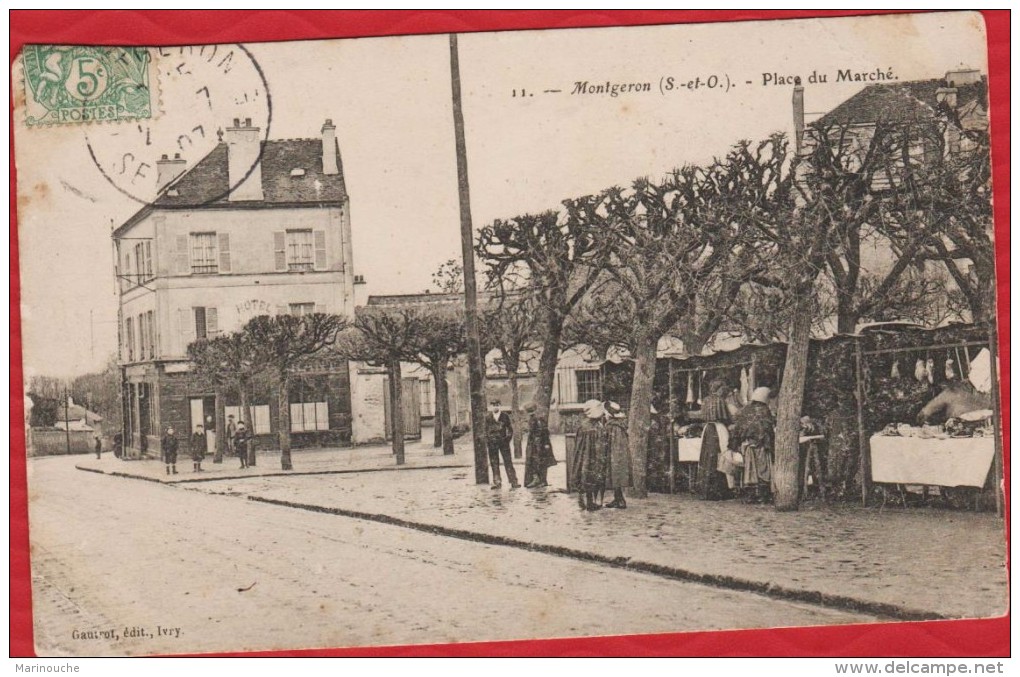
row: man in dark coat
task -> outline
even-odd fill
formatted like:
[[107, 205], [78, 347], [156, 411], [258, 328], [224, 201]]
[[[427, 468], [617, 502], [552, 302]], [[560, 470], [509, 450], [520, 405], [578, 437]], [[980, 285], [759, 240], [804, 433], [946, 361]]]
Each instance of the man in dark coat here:
[[553, 454], [548, 427], [546, 420], [537, 415], [537, 406], [533, 403], [529, 403], [524, 409], [530, 415], [526, 455], [525, 476], [524, 481], [525, 487], [530, 489], [548, 486], [547, 477], [548, 468], [558, 463]]
[[193, 462], [193, 472], [202, 472], [201, 463], [204, 459], [207, 449], [207, 439], [202, 425], [196, 425], [190, 439], [190, 452]]
[[161, 452], [166, 468], [166, 475], [177, 474], [176, 465], [179, 443], [175, 435], [175, 431], [171, 425], [167, 430], [161, 441]]
[[248, 467], [248, 456], [249, 452], [248, 447], [250, 443], [250, 435], [244, 422], [242, 421], [237, 424], [236, 431], [234, 437], [234, 446], [235, 452], [240, 460], [242, 470]]
[[94, 436], [95, 443], [94, 448], [96, 455], [96, 459], [101, 459], [102, 447], [102, 442], [100, 437], [98, 434]]
[[490, 404], [491, 415], [486, 417], [486, 431], [489, 460], [493, 478], [492, 489], [499, 489], [502, 484], [500, 472], [500, 455], [502, 455], [503, 463], [512, 489], [520, 488], [512, 461], [510, 446], [513, 433], [512, 421], [508, 413], [501, 409], [501, 403], [494, 399]]

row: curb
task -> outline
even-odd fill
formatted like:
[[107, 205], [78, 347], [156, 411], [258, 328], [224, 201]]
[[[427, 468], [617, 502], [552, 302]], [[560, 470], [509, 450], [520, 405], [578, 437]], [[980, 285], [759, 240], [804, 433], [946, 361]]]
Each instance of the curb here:
[[947, 620], [951, 617], [933, 612], [914, 609], [893, 604], [869, 601], [841, 595], [789, 588], [775, 584], [728, 576], [698, 573], [689, 570], [632, 559], [628, 557], [611, 557], [567, 547], [533, 543], [517, 539], [402, 519], [387, 515], [313, 505], [247, 495], [250, 501], [369, 521], [421, 531], [426, 533], [493, 545], [515, 548], [614, 567], [647, 574], [724, 589], [756, 593], [776, 599], [805, 603], [837, 610], [864, 613], [893, 620], [914, 621]]
[[183, 479], [171, 481], [120, 471], [111, 471], [75, 465], [76, 470], [157, 483], [169, 486], [181, 484], [212, 482], [254, 478], [327, 475], [378, 472], [445, 469], [460, 469], [474, 467], [469, 464], [451, 464], [449, 465], [402, 466], [373, 467], [358, 469], [351, 469], [312, 471], [276, 471], [264, 473]]

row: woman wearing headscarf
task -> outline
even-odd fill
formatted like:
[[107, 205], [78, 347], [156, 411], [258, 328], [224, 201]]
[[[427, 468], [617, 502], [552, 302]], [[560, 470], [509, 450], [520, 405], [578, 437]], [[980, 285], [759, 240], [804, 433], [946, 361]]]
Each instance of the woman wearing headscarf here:
[[726, 475], [718, 470], [720, 453], [727, 449], [729, 441], [728, 425], [736, 413], [736, 407], [730, 398], [732, 388], [722, 379], [714, 379], [709, 385], [709, 394], [705, 397], [700, 411], [691, 413], [691, 418], [698, 418], [705, 422], [702, 439], [697, 479], [697, 494], [703, 500], [719, 500], [731, 497]]
[[633, 487], [631, 461], [626, 415], [618, 403], [610, 402], [606, 406], [606, 428], [608, 440], [609, 460], [606, 476], [606, 488], [614, 490], [614, 499], [605, 507], [624, 509], [626, 505], [623, 489]]
[[744, 458], [743, 485], [749, 489], [754, 488], [755, 494], [751, 499], [763, 502], [768, 501], [771, 495], [771, 469], [774, 456], [775, 423], [768, 405], [771, 393], [768, 387], [759, 387], [753, 391], [750, 402], [737, 416], [731, 431], [731, 448], [739, 449]]
[[529, 422], [524, 482], [526, 488], [533, 489], [547, 486], [547, 476], [548, 468], [558, 463], [553, 454], [547, 422], [536, 414], [537, 408], [534, 403], [529, 403], [525, 408], [525, 412], [529, 414]]
[[602, 402], [595, 400], [588, 400], [583, 407], [584, 417], [577, 432], [575, 448], [569, 472], [572, 486], [578, 491], [580, 508], [590, 511], [597, 510], [601, 507], [596, 504], [595, 495], [605, 487], [605, 474], [608, 463], [608, 436], [604, 420], [605, 412]]

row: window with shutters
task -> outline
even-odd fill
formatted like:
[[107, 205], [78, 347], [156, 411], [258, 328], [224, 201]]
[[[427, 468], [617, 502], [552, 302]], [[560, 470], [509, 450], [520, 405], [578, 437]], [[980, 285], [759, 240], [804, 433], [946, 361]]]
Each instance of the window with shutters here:
[[146, 317], [145, 313], [138, 315], [137, 319], [139, 343], [139, 360], [145, 360], [147, 356], [148, 340], [148, 327]]
[[306, 271], [314, 269], [315, 257], [315, 252], [313, 230], [286, 230], [286, 252], [287, 270], [292, 271]]
[[126, 358], [128, 362], [133, 362], [135, 353], [134, 346], [134, 323], [132, 318], [128, 318], [125, 322], [125, 334]]
[[193, 310], [194, 315], [195, 339], [209, 339], [214, 338], [219, 335], [218, 318], [218, 313], [217, 308], [211, 307], [194, 307]]
[[213, 274], [218, 272], [217, 237], [215, 232], [190, 233], [190, 253], [191, 273], [196, 274]]
[[136, 271], [132, 277], [133, 284], [143, 284], [153, 278], [152, 253], [152, 244], [149, 240], [136, 243], [134, 247], [136, 267]]
[[156, 345], [157, 347], [156, 332], [154, 318], [154, 311], [147, 311], [146, 316], [148, 327], [148, 351], [150, 359], [156, 359]]

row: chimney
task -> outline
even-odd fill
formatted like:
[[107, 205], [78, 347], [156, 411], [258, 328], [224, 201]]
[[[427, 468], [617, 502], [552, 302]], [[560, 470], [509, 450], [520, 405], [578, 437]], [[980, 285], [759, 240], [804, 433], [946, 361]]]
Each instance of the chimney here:
[[262, 177], [260, 128], [252, 126], [250, 118], [246, 118], [243, 123], [235, 117], [232, 127], [225, 129], [225, 140], [227, 144], [229, 201], [259, 201], [264, 199], [262, 188]]
[[338, 161], [338, 153], [336, 143], [336, 129], [331, 119], [326, 119], [321, 131], [322, 143], [322, 166], [324, 175], [335, 175], [339, 174]]
[[179, 153], [176, 153], [173, 159], [168, 159], [168, 155], [163, 154], [157, 162], [157, 192], [162, 192], [167, 186], [178, 178], [185, 172], [186, 166], [186, 161], [182, 159]]
[[957, 88], [963, 85], [979, 83], [982, 79], [980, 71], [976, 69], [964, 68], [946, 72], [945, 78], [947, 87], [952, 88]]
[[797, 153], [801, 152], [803, 141], [805, 123], [804, 100], [804, 89], [798, 76], [795, 81], [795, 85], [793, 90], [792, 103], [795, 141], [795, 149]]

